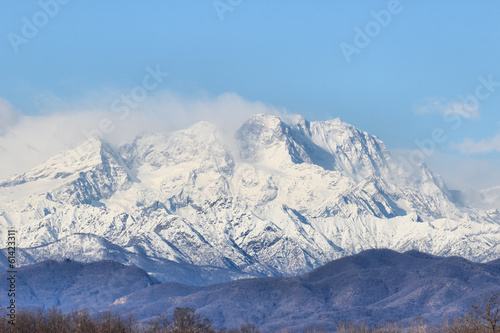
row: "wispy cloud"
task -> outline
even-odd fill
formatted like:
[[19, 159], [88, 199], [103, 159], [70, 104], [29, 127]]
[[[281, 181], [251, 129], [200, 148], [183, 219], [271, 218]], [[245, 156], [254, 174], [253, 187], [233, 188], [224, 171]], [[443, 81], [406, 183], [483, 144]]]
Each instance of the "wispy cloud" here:
[[0, 135], [4, 135], [10, 127], [11, 127], [17, 122], [18, 118], [18, 111], [17, 113], [9, 102], [2, 98], [0, 98]]
[[500, 158], [495, 158], [481, 159], [455, 154], [437, 152], [429, 157], [426, 162], [433, 171], [442, 176], [447, 186], [451, 189], [470, 189], [479, 190], [500, 185], [500, 174], [498, 171], [500, 168]]
[[472, 99], [467, 97], [459, 96], [457, 100], [448, 100], [440, 98], [435, 98], [427, 99], [423, 104], [416, 107], [416, 113], [419, 114], [436, 113], [440, 113], [446, 115], [456, 115], [468, 119], [478, 118], [480, 114], [479, 111], [479, 103], [469, 103]]
[[150, 96], [133, 108], [126, 109], [122, 106], [113, 110], [113, 102], [118, 92], [93, 93], [79, 102], [60, 101], [56, 96], [43, 96], [37, 100], [43, 113], [37, 116], [29, 116], [17, 114], [7, 101], [0, 99], [0, 160], [9, 162], [0, 164], [0, 180], [15, 174], [26, 171], [61, 151], [74, 147], [88, 137], [97, 134], [113, 144], [117, 145], [133, 138], [141, 132], [170, 131], [186, 128], [199, 121], [209, 121], [230, 132], [236, 130], [253, 114], [262, 113], [282, 114], [281, 110], [259, 102], [248, 101], [233, 93], [226, 93], [215, 97], [204, 94], [193, 96], [184, 96], [165, 91], [160, 91]]
[[457, 144], [457, 143], [453, 144], [454, 147], [458, 149], [462, 153], [469, 154], [478, 153], [482, 154], [494, 152], [500, 152], [500, 133], [498, 133], [492, 137], [488, 139], [477, 141], [470, 139], [466, 139], [462, 142]]

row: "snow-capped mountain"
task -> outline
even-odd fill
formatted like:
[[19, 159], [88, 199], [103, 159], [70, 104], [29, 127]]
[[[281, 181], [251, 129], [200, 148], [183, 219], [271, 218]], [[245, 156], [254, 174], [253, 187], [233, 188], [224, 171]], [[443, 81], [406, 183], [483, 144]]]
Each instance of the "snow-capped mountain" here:
[[[379, 139], [339, 120], [309, 122], [302, 117], [286, 122], [273, 115], [260, 114], [252, 117], [232, 136], [209, 122], [198, 123], [185, 130], [169, 133], [144, 134], [116, 148], [97, 138], [90, 139], [74, 149], [60, 154], [30, 171], [0, 183], [0, 219], [2, 238], [8, 227], [17, 228], [21, 262], [25, 264], [47, 259], [69, 258], [86, 261], [110, 259], [136, 264], [163, 280], [176, 279], [161, 269], [163, 262], [202, 266], [208, 272], [216, 271], [229, 279], [243, 276], [299, 274], [337, 258], [371, 248], [388, 248], [400, 251], [417, 250], [438, 255], [457, 255], [476, 261], [494, 260], [500, 256], [500, 212], [459, 208], [451, 201], [443, 182], [422, 164], [409, 175], [392, 159], [389, 151]], [[214, 278], [206, 272], [207, 281]]]

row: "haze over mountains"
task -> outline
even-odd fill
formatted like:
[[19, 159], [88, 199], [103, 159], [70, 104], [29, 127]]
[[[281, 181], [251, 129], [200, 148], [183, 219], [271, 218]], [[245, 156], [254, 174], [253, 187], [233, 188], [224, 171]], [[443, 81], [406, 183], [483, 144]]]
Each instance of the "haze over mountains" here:
[[0, 234], [4, 239], [7, 228], [14, 227], [18, 232], [18, 261], [24, 265], [44, 260], [69, 258], [86, 262], [108, 259], [138, 266], [162, 281], [176, 281], [200, 285], [251, 276], [289, 276], [304, 273], [335, 259], [370, 248], [388, 248], [400, 251], [417, 250], [438, 255], [455, 255], [483, 263], [500, 257], [500, 211], [457, 206], [442, 181], [423, 165], [408, 170], [391, 157], [390, 152], [379, 139], [339, 120], [309, 122], [302, 117], [286, 122], [273, 115], [253, 115], [233, 136], [207, 122], [198, 123], [185, 130], [169, 133], [145, 133], [116, 148], [98, 138], [91, 138], [74, 149], [57, 155], [28, 172], [0, 182]]

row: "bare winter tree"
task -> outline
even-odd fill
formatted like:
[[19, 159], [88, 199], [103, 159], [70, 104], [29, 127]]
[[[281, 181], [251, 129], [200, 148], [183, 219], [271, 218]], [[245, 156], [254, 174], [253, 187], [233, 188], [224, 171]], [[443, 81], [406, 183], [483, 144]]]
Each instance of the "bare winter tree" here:
[[174, 309], [173, 318], [168, 324], [167, 332], [172, 333], [215, 333], [215, 332], [211, 325], [211, 321], [207, 318], [200, 314], [195, 314], [195, 309], [189, 308], [178, 308]]
[[480, 300], [474, 302], [473, 304], [469, 305], [471, 309], [470, 313], [470, 319], [471, 323], [477, 326], [483, 327], [492, 332], [500, 332], [500, 292], [495, 292], [491, 291], [481, 296]]

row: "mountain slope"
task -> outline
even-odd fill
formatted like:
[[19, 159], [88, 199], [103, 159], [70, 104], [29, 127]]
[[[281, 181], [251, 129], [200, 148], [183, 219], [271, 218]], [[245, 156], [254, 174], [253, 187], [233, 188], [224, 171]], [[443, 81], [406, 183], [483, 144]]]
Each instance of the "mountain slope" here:
[[500, 212], [455, 207], [441, 180], [423, 165], [416, 167], [411, 174], [405, 173], [379, 139], [337, 119], [310, 123], [301, 116], [287, 123], [274, 115], [253, 115], [233, 136], [207, 122], [198, 123], [187, 129], [170, 133], [146, 133], [117, 148], [95, 138], [70, 151], [60, 154], [25, 174], [0, 182], [0, 234], [4, 237], [6, 228], [15, 227], [18, 232], [18, 246], [24, 250], [20, 263], [26, 264], [45, 259], [68, 257], [86, 261], [109, 259], [138, 265], [162, 280], [179, 280], [179, 275], [171, 275], [149, 262], [164, 261], [205, 268], [195, 275], [197, 284], [244, 276], [287, 276], [306, 272], [331, 260], [372, 248], [389, 248], [401, 251], [418, 250], [439, 255], [458, 255], [476, 261], [496, 260], [500, 253]]
[[333, 329], [337, 321], [363, 321], [375, 324], [381, 324], [387, 321], [407, 321], [420, 316], [436, 324], [446, 317], [451, 318], [466, 311], [469, 303], [483, 293], [493, 290], [500, 291], [500, 266], [494, 263], [477, 264], [458, 257], [436, 257], [413, 251], [402, 254], [388, 250], [371, 250], [331, 262], [304, 275], [291, 278], [266, 278], [241, 280], [203, 287], [191, 287], [171, 282], [152, 286], [127, 296], [115, 304], [111, 309], [122, 311], [133, 311], [146, 318], [165, 311], [171, 313], [176, 306], [190, 306], [213, 320], [217, 327], [237, 327], [246, 322], [252, 322], [265, 331], [278, 330], [283, 327], [300, 330], [313, 325]]
[[[68, 312], [77, 308], [93, 310], [101, 310], [107, 308], [118, 298], [159, 283], [159, 281], [151, 277], [144, 271], [136, 267], [125, 266], [113, 261], [100, 261], [86, 264], [67, 260], [58, 262], [50, 260], [19, 268], [16, 274], [17, 282], [15, 299], [18, 307], [29, 308], [41, 307], [46, 308], [57, 306], [61, 311]], [[0, 298], [1, 304], [7, 304], [9, 300], [5, 292]], [[4, 282], [9, 276], [9, 272], [0, 272], [0, 277]]]
[[[388, 321], [408, 322], [417, 317], [423, 317], [432, 323], [439, 323], [444, 319], [464, 314], [470, 303], [484, 293], [491, 291], [500, 291], [500, 264], [498, 260], [484, 264], [474, 263], [459, 257], [438, 257], [415, 251], [400, 253], [385, 249], [363, 251], [359, 254], [338, 259], [301, 276], [246, 279], [205, 286], [191, 286], [174, 282], [159, 283], [139, 268], [126, 266], [110, 260], [84, 263], [67, 260], [59, 261], [45, 261], [19, 268], [17, 276], [16, 302], [23, 306], [48, 308], [55, 305], [65, 313], [77, 308], [87, 308], [92, 311], [109, 310], [123, 314], [133, 312], [138, 319], [149, 320], [161, 312], [171, 314], [176, 307], [192, 307], [212, 320], [216, 327], [235, 328], [247, 322], [254, 323], [264, 331], [278, 330], [284, 327], [300, 331], [310, 326], [321, 326], [332, 330], [338, 321], [363, 321], [374, 324], [382, 324]], [[8, 301], [6, 293], [0, 296], [1, 305]], [[0, 278], [5, 280], [10, 275], [6, 272], [0, 272]]]

